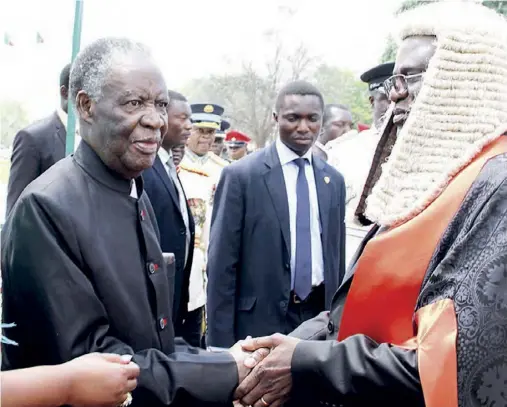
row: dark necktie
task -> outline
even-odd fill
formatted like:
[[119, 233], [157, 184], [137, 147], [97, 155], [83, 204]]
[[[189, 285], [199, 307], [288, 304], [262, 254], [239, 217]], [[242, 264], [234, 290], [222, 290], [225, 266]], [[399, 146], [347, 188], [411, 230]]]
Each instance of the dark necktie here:
[[294, 292], [301, 300], [305, 300], [311, 291], [312, 283], [312, 259], [311, 240], [310, 217], [310, 208], [309, 189], [307, 179], [305, 173], [305, 165], [307, 160], [303, 158], [299, 158], [293, 161], [299, 167], [296, 190], [297, 196], [296, 229], [296, 244], [295, 265], [294, 288]]

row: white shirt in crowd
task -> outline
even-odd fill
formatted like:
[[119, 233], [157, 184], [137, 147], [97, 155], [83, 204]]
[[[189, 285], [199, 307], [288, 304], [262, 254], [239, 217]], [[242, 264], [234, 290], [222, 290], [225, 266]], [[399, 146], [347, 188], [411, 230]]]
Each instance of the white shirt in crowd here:
[[[305, 173], [309, 188], [310, 210], [311, 245], [312, 259], [312, 286], [316, 287], [324, 281], [324, 268], [320, 218], [317, 192], [313, 167], [312, 162], [312, 151], [311, 149], [302, 157], [308, 160], [305, 165]], [[291, 287], [294, 286], [295, 263], [296, 253], [296, 223], [297, 201], [297, 181], [299, 170], [298, 166], [293, 161], [301, 157], [291, 150], [278, 138], [276, 142], [276, 147], [282, 168], [288, 200], [290, 222], [291, 272]]]

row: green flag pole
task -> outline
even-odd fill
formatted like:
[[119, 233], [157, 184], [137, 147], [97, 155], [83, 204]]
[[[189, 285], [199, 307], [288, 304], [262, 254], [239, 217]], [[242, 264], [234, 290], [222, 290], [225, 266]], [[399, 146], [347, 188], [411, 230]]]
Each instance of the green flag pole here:
[[[75, 0], [75, 11], [73, 35], [72, 52], [71, 62], [73, 62], [80, 49], [82, 25], [82, 17], [84, 0]], [[69, 95], [68, 108], [68, 117], [66, 141], [66, 155], [71, 155], [74, 151], [76, 120], [73, 106], [74, 104]]]

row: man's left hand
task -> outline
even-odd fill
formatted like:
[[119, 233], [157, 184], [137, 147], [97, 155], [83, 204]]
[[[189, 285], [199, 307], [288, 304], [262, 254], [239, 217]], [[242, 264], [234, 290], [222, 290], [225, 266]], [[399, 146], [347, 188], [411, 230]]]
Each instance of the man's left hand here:
[[[278, 334], [275, 334], [268, 337], [264, 337], [246, 340], [242, 344], [243, 350], [251, 352], [261, 348], [272, 348], [271, 353], [260, 363], [251, 372], [240, 384], [236, 390], [234, 398], [240, 400], [242, 404], [246, 406], [263, 407], [275, 407], [280, 406], [288, 400], [292, 387], [291, 364], [293, 354], [299, 339]], [[247, 358], [245, 364], [251, 363]]]

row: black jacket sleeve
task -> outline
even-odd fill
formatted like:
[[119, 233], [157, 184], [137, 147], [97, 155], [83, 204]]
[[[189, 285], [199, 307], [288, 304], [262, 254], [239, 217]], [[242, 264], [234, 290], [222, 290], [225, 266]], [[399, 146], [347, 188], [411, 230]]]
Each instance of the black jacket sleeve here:
[[309, 403], [324, 403], [347, 406], [424, 406], [424, 400], [417, 367], [417, 351], [407, 350], [387, 344], [379, 344], [364, 335], [355, 335], [341, 342], [329, 340], [325, 341], [302, 341], [297, 345], [292, 361], [293, 386], [294, 392], [291, 398]]
[[207, 320], [208, 326], [208, 345], [222, 347], [231, 347], [235, 342], [235, 331], [234, 327], [236, 304], [236, 280], [241, 254], [241, 239], [243, 226], [244, 206], [241, 185], [237, 175], [233, 172], [233, 168], [225, 167], [222, 172], [220, 180], [215, 193], [211, 226], [207, 268], [208, 278]]
[[8, 185], [7, 201], [6, 210], [6, 215], [8, 215], [19, 197], [28, 184], [38, 177], [41, 174], [39, 153], [36, 148], [33, 141], [33, 135], [27, 131], [21, 130], [16, 135], [13, 142], [13, 149], [11, 157], [11, 164]]
[[[9, 234], [2, 236], [2, 265], [5, 284], [5, 312], [9, 319], [14, 314], [18, 320], [17, 335], [24, 337], [36, 329], [40, 334], [37, 340], [42, 344], [47, 343], [48, 352], [54, 352], [51, 359], [57, 361], [67, 361], [85, 353], [96, 352], [105, 352], [134, 355], [133, 361], [139, 365], [141, 370], [137, 388], [134, 392], [134, 406], [144, 406], [195, 405], [203, 402], [216, 403], [230, 403], [238, 380], [236, 362], [229, 352], [219, 353], [202, 352], [183, 343], [178, 344], [174, 353], [167, 355], [156, 349], [146, 349], [136, 352], [118, 337], [122, 334], [111, 331], [106, 310], [85, 270], [79, 268], [74, 253], [69, 247], [75, 245], [71, 223], [62, 212], [49, 205], [40, 202], [33, 195], [22, 198], [17, 207], [15, 215], [5, 231]], [[21, 346], [8, 346], [1, 349], [8, 362], [23, 360], [26, 352], [32, 351]], [[81, 309], [74, 304], [87, 304], [86, 309]], [[63, 239], [62, 230], [69, 231]], [[53, 220], [58, 218], [58, 226]]]
[[308, 340], [325, 340], [327, 335], [327, 328], [329, 321], [329, 311], [324, 311], [319, 314], [315, 317], [302, 323], [302, 324], [288, 335], [299, 339]]

